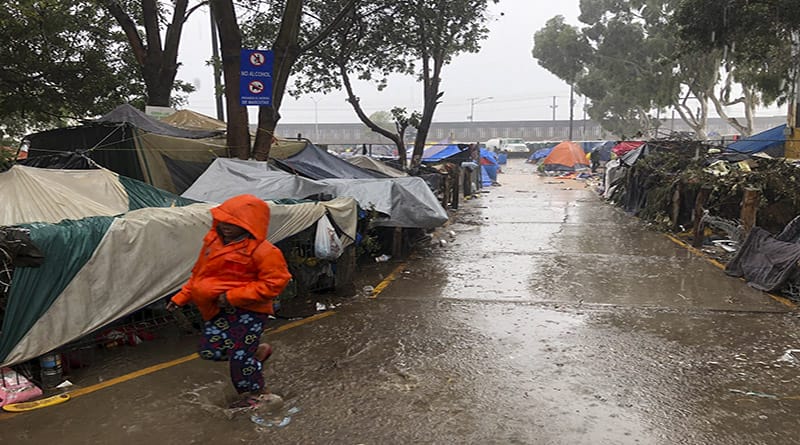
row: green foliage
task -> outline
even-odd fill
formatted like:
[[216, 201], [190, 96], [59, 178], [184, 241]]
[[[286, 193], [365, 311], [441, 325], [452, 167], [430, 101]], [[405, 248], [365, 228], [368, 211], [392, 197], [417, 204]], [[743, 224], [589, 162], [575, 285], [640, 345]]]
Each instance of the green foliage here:
[[13, 151], [0, 148], [0, 172], [5, 171], [12, 167], [16, 160], [16, 153]]
[[[607, 130], [619, 136], [629, 136], [637, 133], [650, 134], [661, 125], [655, 114], [667, 107], [675, 108], [700, 139], [704, 139], [709, 100], [722, 116], [726, 106], [743, 104], [749, 116], [760, 98], [756, 93], [759, 85], [765, 87], [776, 82], [774, 76], [753, 77], [752, 70], [744, 70], [728, 64], [724, 80], [721, 72], [723, 57], [722, 50], [687, 45], [680, 39], [679, 24], [673, 19], [680, 0], [582, 0], [581, 4], [581, 28], [565, 24], [562, 17], [555, 17], [535, 34], [533, 55], [541, 65], [569, 84], [575, 84], [578, 93], [592, 100], [587, 113]], [[731, 121], [735, 128], [744, 134], [749, 134], [752, 122]], [[731, 97], [736, 82], [744, 92], [741, 97]]]
[[29, 130], [67, 123], [74, 119], [106, 112], [116, 106], [137, 96], [141, 91], [142, 83], [135, 70], [131, 70], [124, 57], [124, 37], [116, 31], [113, 21], [91, 2], [64, 2], [52, 0], [7, 0], [0, 10], [0, 27], [3, 31], [4, 43], [0, 47], [0, 58], [3, 64], [0, 75], [0, 128], [10, 135], [17, 137]]
[[800, 32], [800, 9], [796, 0], [729, 0], [722, 2], [715, 0], [681, 0], [674, 19], [686, 51], [721, 51], [728, 68], [734, 66], [740, 71], [739, 77], [746, 83], [753, 85], [762, 93], [764, 103], [778, 102], [783, 104], [791, 92], [793, 74], [800, 66], [800, 53], [792, 52], [792, 34]]

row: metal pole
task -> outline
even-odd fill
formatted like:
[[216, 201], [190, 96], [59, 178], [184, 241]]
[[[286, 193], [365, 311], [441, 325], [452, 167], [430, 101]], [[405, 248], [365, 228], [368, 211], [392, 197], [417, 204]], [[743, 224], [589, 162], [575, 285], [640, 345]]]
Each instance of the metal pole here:
[[556, 103], [557, 97], [555, 96], [552, 97], [553, 102], [551, 106], [550, 106], [552, 109], [552, 120], [555, 121], [556, 119], [556, 110], [557, 106]]
[[582, 132], [582, 136], [585, 140], [586, 138], [586, 124], [587, 104], [587, 99], [588, 98], [584, 97], [583, 116]]
[[569, 127], [569, 140], [572, 141], [573, 139], [573, 131], [574, 109], [574, 88], [573, 84], [570, 84], [570, 104]]
[[217, 119], [221, 121], [225, 121], [223, 104], [222, 91], [221, 70], [219, 65], [220, 61], [219, 54], [219, 48], [216, 24], [214, 18], [213, 7], [210, 7], [210, 12], [212, 48], [212, 55], [214, 62], [213, 66], [214, 72], [214, 92], [216, 107]]
[[316, 140], [318, 144], [320, 140], [320, 136], [318, 122], [318, 102], [319, 100], [315, 98], [311, 98], [314, 102], [315, 106], [314, 105], [315, 125], [315, 140]]
[[470, 101], [470, 113], [468, 117], [470, 122], [474, 122], [474, 107], [476, 98], [471, 98]]

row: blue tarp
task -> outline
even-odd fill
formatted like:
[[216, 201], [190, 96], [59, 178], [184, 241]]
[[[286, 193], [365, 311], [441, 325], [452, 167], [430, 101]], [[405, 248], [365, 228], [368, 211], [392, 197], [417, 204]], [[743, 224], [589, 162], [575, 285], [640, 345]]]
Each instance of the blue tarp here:
[[484, 166], [487, 162], [492, 165], [497, 166], [498, 164], [497, 156], [495, 153], [484, 148], [480, 149], [481, 162]]
[[489, 175], [485, 166], [481, 165], [481, 177], [482, 184], [485, 188], [492, 185], [492, 180]]
[[462, 150], [458, 145], [454, 144], [448, 145], [434, 145], [425, 149], [422, 155], [422, 161], [427, 162], [439, 161], [461, 152]]
[[538, 161], [545, 158], [551, 153], [555, 146], [554, 144], [554, 146], [547, 148], [543, 148], [536, 151], [529, 157], [529, 160], [534, 161]]
[[783, 156], [782, 149], [786, 139], [785, 133], [786, 123], [779, 126], [729, 144], [725, 151], [730, 152], [750, 154], [765, 151], [769, 149], [774, 149], [780, 151], [778, 154], [770, 153], [772, 155]]

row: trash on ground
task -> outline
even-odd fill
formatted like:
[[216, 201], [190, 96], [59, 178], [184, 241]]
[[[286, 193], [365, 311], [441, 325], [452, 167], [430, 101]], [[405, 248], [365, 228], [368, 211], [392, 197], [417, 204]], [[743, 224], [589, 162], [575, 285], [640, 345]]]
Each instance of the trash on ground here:
[[390, 257], [392, 256], [385, 254], [375, 258], [375, 261], [378, 262], [385, 262], [392, 258]]
[[777, 361], [793, 363], [798, 363], [800, 360], [800, 349], [789, 349], [785, 351], [782, 357], [780, 357]]
[[25, 377], [8, 367], [0, 368], [0, 407], [11, 404], [25, 402], [41, 396], [43, 393], [41, 389]]
[[780, 398], [776, 395], [759, 392], [750, 391], [746, 391], [735, 389], [728, 390], [732, 393], [741, 394], [746, 396], [750, 396], [762, 398], [772, 399], [776, 400]]

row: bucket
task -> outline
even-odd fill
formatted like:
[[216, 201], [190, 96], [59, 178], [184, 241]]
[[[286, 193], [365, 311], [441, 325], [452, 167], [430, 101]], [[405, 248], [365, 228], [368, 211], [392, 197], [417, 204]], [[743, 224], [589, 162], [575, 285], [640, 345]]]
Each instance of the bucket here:
[[48, 389], [54, 388], [62, 382], [62, 363], [60, 354], [55, 353], [51, 353], [40, 357], [41, 377], [43, 388]]

